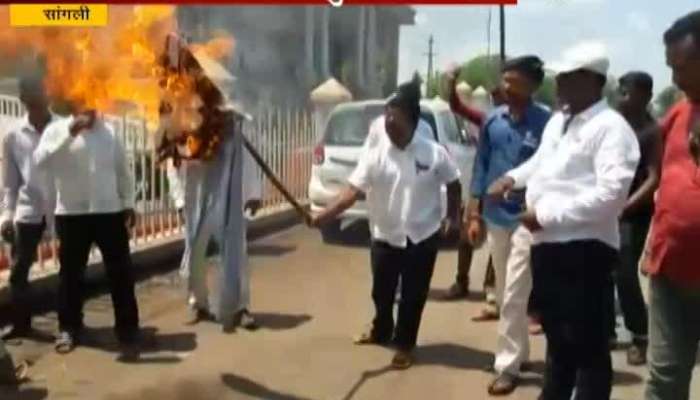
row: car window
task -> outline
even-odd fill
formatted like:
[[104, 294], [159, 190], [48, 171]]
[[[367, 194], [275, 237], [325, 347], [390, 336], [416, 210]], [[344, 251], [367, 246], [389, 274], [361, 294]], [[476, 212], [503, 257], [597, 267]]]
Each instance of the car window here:
[[361, 146], [364, 142], [368, 134], [371, 122], [381, 115], [384, 109], [383, 105], [369, 105], [365, 107], [351, 108], [339, 111], [332, 114], [326, 127], [324, 138], [327, 145], [346, 146]]
[[445, 136], [447, 141], [453, 143], [462, 143], [463, 141], [460, 135], [460, 131], [455, 116], [451, 112], [447, 111], [439, 112], [439, 118], [445, 130]]
[[437, 126], [434, 114], [432, 112], [428, 111], [421, 111], [421, 118], [429, 124], [432, 130], [433, 135], [435, 140], [438, 141], [437, 130]]

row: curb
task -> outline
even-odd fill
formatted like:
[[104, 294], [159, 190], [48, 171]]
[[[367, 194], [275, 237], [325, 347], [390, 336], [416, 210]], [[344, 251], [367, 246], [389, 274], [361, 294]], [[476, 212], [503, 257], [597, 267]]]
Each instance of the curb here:
[[[132, 261], [137, 282], [145, 280], [157, 275], [169, 272], [177, 269], [184, 249], [184, 239], [177, 237], [156, 242], [132, 252]], [[300, 223], [301, 219], [293, 209], [283, 209], [267, 215], [262, 215], [249, 223], [247, 237], [249, 241], [255, 240], [275, 233], [291, 227]], [[31, 306], [33, 314], [43, 313], [56, 309], [56, 295], [59, 283], [58, 274], [53, 274], [31, 281]], [[99, 293], [105, 288], [106, 280], [102, 263], [91, 263], [87, 269], [85, 281], [86, 291], [86, 297], [90, 298]], [[0, 288], [0, 327], [9, 323], [11, 315], [10, 292], [9, 287]]]

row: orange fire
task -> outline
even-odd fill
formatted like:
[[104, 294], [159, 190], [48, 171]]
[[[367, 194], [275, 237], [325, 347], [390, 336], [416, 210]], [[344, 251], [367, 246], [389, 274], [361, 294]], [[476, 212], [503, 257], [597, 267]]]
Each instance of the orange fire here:
[[[110, 6], [108, 26], [96, 28], [14, 28], [0, 24], [0, 56], [5, 60], [18, 61], [28, 56], [39, 55], [45, 58], [47, 75], [45, 80], [50, 96], [78, 102], [103, 112], [122, 113], [127, 112], [145, 117], [149, 124], [157, 124], [159, 115], [159, 108], [162, 99], [168, 99], [172, 105], [196, 103], [193, 78], [164, 69], [160, 64], [160, 58], [165, 49], [165, 41], [168, 34], [177, 30], [176, 6]], [[233, 52], [233, 38], [221, 34], [208, 43], [192, 46], [198, 51], [203, 51], [211, 58], [220, 60]], [[9, 19], [7, 6], [0, 6], [0, 23], [7, 24]], [[197, 118], [189, 113], [181, 113], [180, 118]]]

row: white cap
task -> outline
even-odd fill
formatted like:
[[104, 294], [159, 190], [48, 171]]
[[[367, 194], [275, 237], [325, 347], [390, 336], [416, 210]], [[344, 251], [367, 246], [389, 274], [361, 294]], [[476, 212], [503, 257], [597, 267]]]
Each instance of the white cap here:
[[581, 70], [589, 71], [607, 77], [610, 62], [604, 45], [596, 42], [584, 42], [565, 51], [561, 60], [549, 64], [548, 68], [558, 74], [563, 74]]

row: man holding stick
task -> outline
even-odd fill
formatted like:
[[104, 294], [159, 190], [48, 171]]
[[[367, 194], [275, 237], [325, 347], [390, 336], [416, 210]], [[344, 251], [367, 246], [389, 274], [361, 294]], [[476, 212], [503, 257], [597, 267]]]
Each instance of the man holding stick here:
[[[412, 351], [416, 344], [421, 317], [428, 293], [438, 249], [441, 234], [458, 229], [461, 192], [458, 169], [443, 147], [417, 133], [420, 114], [420, 86], [416, 81], [400, 85], [396, 94], [390, 98], [385, 108], [384, 127], [388, 140], [380, 140], [361, 156], [358, 166], [349, 179], [349, 184], [333, 204], [310, 221], [311, 227], [318, 227], [333, 220], [366, 193], [372, 234], [371, 259], [373, 278], [372, 296], [376, 311], [372, 329], [360, 335], [355, 344], [385, 344], [393, 340], [398, 349], [392, 361], [392, 366], [397, 369], [407, 369], [413, 364]], [[441, 221], [441, 187], [447, 186], [448, 207], [446, 220]], [[398, 281], [401, 280], [401, 296], [397, 323], [394, 325], [393, 308]]]

